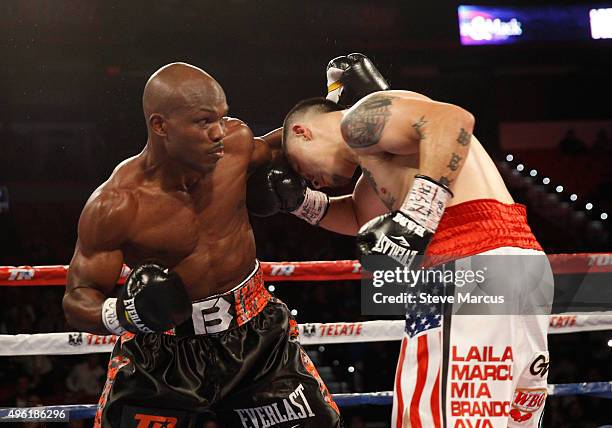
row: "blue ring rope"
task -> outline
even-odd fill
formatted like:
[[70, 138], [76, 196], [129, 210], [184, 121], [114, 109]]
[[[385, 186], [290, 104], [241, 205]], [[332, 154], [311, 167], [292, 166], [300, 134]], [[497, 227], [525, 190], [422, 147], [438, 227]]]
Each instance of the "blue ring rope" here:
[[[577, 383], [549, 385], [549, 396], [584, 395], [612, 399], [612, 382], [594, 382], [588, 383]], [[383, 392], [342, 394], [334, 394], [333, 396], [336, 403], [341, 407], [352, 407], [366, 405], [382, 406], [392, 404], [393, 394], [392, 390]], [[31, 409], [44, 410], [65, 410], [69, 415], [70, 420], [93, 418], [97, 409], [97, 405], [92, 404], [90, 405], [72, 405], [36, 407]], [[6, 422], [10, 408], [0, 408], [0, 420], [4, 419]]]

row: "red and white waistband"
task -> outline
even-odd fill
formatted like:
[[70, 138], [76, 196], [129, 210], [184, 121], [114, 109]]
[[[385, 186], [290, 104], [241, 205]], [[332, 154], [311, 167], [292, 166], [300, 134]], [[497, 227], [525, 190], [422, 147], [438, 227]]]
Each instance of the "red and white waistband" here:
[[456, 259], [470, 256], [501, 247], [512, 247], [537, 250], [542, 251], [542, 248], [534, 236], [527, 222], [526, 207], [521, 204], [506, 204], [493, 199], [478, 199], [447, 207], [436, 232], [427, 249], [427, 258], [432, 257], [438, 262], [440, 257], [446, 260]]

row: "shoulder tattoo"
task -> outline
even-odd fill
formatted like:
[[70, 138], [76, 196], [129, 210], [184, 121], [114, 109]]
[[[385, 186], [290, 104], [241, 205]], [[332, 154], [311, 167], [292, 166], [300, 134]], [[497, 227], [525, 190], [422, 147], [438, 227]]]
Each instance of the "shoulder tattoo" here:
[[341, 122], [341, 131], [348, 145], [353, 148], [363, 148], [378, 144], [385, 126], [391, 114], [390, 109], [393, 97], [382, 94], [378, 94], [363, 102], [356, 106], [356, 108], [348, 112]]

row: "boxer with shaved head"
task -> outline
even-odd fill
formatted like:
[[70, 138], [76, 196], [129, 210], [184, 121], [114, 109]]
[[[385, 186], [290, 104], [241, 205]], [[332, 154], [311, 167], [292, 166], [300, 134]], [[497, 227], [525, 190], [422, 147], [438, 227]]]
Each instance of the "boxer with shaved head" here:
[[[485, 426], [493, 428], [537, 426], [544, 410], [548, 369], [547, 328], [553, 293], [551, 266], [527, 223], [525, 207], [514, 202], [490, 156], [472, 133], [475, 119], [466, 109], [407, 90], [383, 90], [367, 94], [374, 88], [385, 89], [384, 80], [365, 56], [354, 54], [332, 60], [328, 69], [329, 98], [306, 99], [296, 104], [286, 115], [283, 128], [283, 148], [291, 167], [274, 168], [269, 187], [284, 200], [304, 194], [306, 202], [291, 213], [311, 223], [338, 233], [356, 236], [357, 250], [366, 269], [386, 273], [379, 261], [386, 256], [387, 267], [397, 265], [419, 272], [424, 257], [426, 265], [465, 273], [467, 265], [473, 275], [480, 265], [484, 274], [480, 283], [472, 281], [469, 287], [476, 299], [509, 298], [505, 306], [484, 305], [467, 309], [459, 305], [462, 283], [445, 280], [442, 284], [423, 281], [423, 294], [444, 306], [412, 301], [406, 305], [406, 323], [395, 380], [392, 427], [432, 427]], [[343, 196], [329, 197], [321, 188], [346, 186], [357, 170], [361, 174], [352, 190]], [[479, 381], [480, 392], [468, 393], [466, 381]], [[350, 100], [346, 94], [362, 95]], [[291, 186], [295, 193], [284, 191]]]
[[[245, 123], [227, 117], [228, 107], [224, 91], [216, 80], [199, 68], [183, 63], [172, 63], [154, 73], [145, 86], [142, 103], [149, 137], [142, 152], [120, 163], [107, 181], [94, 191], [84, 207], [78, 226], [78, 240], [70, 266], [63, 304], [66, 317], [73, 327], [93, 333], [121, 335], [113, 351], [95, 422], [95, 427], [197, 427], [203, 414], [213, 411], [223, 427], [341, 427], [338, 409], [308, 356], [297, 342], [297, 326], [284, 303], [271, 296], [265, 288], [246, 207], [247, 180], [252, 173], [272, 160], [272, 146], [280, 140], [278, 131], [256, 139]], [[125, 262], [132, 269], [123, 286], [116, 287]]]

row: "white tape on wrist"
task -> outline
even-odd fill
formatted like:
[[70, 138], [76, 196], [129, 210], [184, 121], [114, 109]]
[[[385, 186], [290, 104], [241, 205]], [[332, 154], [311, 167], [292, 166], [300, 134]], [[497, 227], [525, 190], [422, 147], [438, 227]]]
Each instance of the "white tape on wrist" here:
[[342, 92], [343, 86], [341, 81], [341, 77], [344, 72], [344, 70], [332, 67], [327, 70], [327, 88], [328, 94], [325, 98], [336, 103], [338, 102]]
[[103, 304], [102, 309], [102, 321], [107, 330], [111, 333], [115, 335], [121, 335], [127, 332], [127, 330], [121, 326], [117, 317], [117, 309], [116, 311], [117, 299], [115, 298], [107, 298]]
[[307, 188], [306, 191], [304, 200], [299, 208], [291, 212], [294, 215], [306, 221], [312, 225], [317, 225], [326, 214], [329, 204], [329, 197], [325, 193]]
[[408, 214], [416, 222], [432, 232], [436, 230], [449, 200], [452, 196], [450, 192], [442, 186], [437, 184], [432, 181], [422, 177], [416, 177], [412, 187], [401, 207], [400, 210]]

